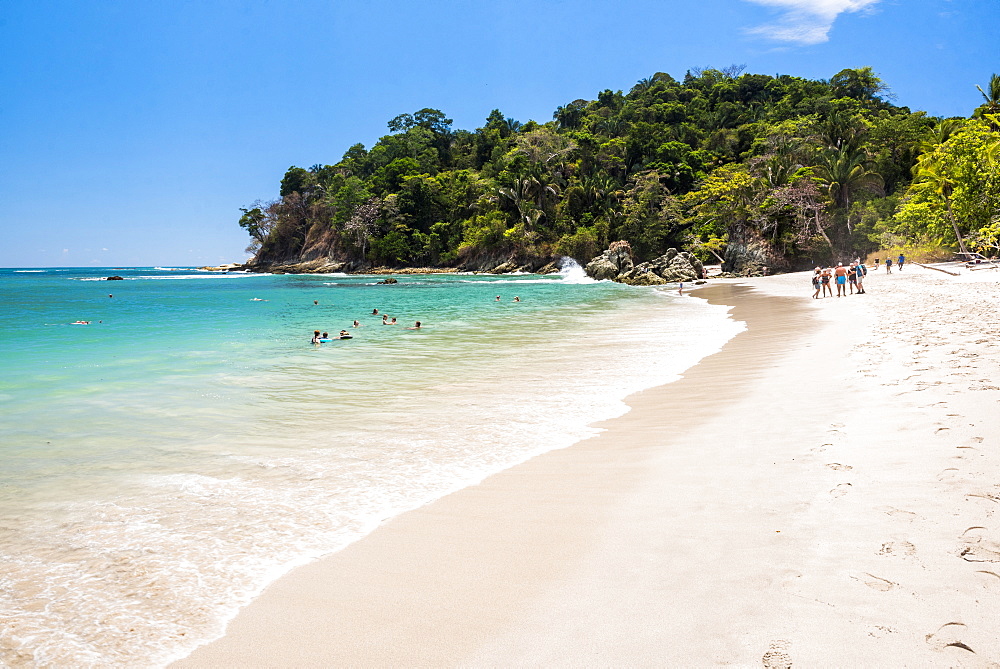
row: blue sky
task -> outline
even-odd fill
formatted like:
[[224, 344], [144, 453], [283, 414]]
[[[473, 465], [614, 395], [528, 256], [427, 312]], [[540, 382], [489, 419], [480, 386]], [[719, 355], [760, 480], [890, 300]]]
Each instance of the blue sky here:
[[660, 70], [680, 79], [689, 68], [745, 64], [748, 72], [828, 78], [845, 67], [872, 66], [896, 94], [896, 103], [942, 116], [968, 116], [981, 100], [975, 84], [984, 85], [1000, 66], [995, 38], [1000, 12], [998, 0], [506, 0], [427, 0], [423, 3], [379, 0], [182, 0], [94, 1], [7, 0], [0, 11], [0, 235], [0, 266], [202, 265], [244, 260], [247, 237], [237, 225], [241, 205], [273, 197], [288, 166], [335, 162], [356, 141], [371, 147], [395, 115], [428, 107], [444, 110], [458, 128], [478, 128], [493, 107], [521, 121], [547, 121], [556, 107], [578, 98], [592, 99], [603, 88], [627, 90], [638, 80]]

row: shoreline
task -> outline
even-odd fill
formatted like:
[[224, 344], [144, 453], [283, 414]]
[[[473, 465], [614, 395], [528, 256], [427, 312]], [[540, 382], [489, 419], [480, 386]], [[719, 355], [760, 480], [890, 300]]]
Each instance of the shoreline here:
[[[685, 664], [831, 663], [864, 664], [881, 661], [921, 664], [999, 656], [987, 619], [1000, 589], [1000, 576], [988, 568], [970, 569], [969, 555], [1000, 562], [989, 481], [978, 470], [1000, 475], [1000, 462], [981, 445], [997, 442], [996, 389], [937, 397], [949, 388], [947, 374], [926, 386], [887, 372], [911, 365], [905, 342], [885, 340], [872, 347], [886, 298], [810, 301], [807, 281], [787, 276], [708, 285], [697, 292], [714, 303], [735, 304], [732, 315], [749, 327], [672, 383], [632, 395], [626, 415], [598, 424], [605, 432], [567, 448], [544, 454], [394, 519], [344, 550], [297, 569], [273, 584], [231, 622], [225, 635], [172, 666], [488, 665]], [[955, 509], [977, 493], [943, 491], [939, 472], [961, 471], [983, 500], [973, 509]], [[991, 410], [989, 425], [961, 425], [970, 408]], [[974, 452], [977, 471], [967, 474], [956, 460]], [[942, 434], [955, 437], [961, 445], [941, 444]]]

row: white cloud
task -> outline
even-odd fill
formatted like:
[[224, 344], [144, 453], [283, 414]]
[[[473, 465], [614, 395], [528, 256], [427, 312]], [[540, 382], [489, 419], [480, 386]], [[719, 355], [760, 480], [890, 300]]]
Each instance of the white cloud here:
[[759, 35], [778, 41], [807, 45], [825, 42], [829, 40], [829, 32], [835, 20], [841, 13], [862, 11], [876, 4], [881, 0], [747, 0], [757, 4], [777, 8], [783, 12], [776, 22], [759, 26], [748, 30], [750, 34]]

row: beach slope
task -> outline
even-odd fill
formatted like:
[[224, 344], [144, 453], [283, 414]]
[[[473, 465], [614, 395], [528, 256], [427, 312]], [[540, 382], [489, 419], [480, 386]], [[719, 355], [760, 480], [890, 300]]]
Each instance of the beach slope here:
[[733, 308], [748, 329], [672, 383], [631, 396], [629, 414], [601, 424], [604, 433], [566, 449], [550, 452], [395, 519], [341, 552], [298, 569], [274, 584], [232, 621], [226, 635], [173, 666], [692, 666], [887, 665], [986, 666], [1000, 660], [995, 624], [1000, 596], [1000, 437], [997, 282], [963, 283], [909, 266], [904, 274], [870, 277], [867, 295], [811, 300], [807, 276], [799, 274], [717, 284], [697, 294]]

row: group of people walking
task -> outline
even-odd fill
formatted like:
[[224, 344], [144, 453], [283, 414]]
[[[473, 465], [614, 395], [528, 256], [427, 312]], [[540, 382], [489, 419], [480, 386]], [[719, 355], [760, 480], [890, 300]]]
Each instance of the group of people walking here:
[[818, 299], [827, 295], [834, 296], [831, 284], [835, 285], [837, 290], [836, 297], [852, 294], [865, 294], [863, 282], [868, 270], [859, 258], [846, 267], [841, 262], [835, 267], [815, 268], [812, 278], [812, 283], [814, 290], [813, 298]]

